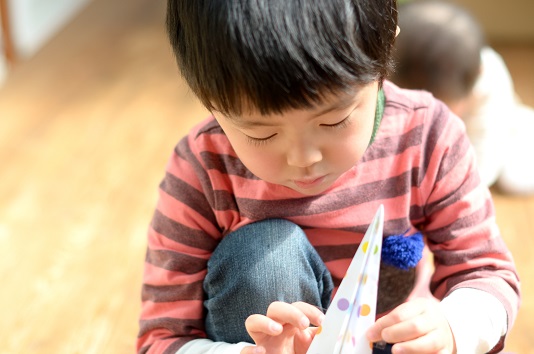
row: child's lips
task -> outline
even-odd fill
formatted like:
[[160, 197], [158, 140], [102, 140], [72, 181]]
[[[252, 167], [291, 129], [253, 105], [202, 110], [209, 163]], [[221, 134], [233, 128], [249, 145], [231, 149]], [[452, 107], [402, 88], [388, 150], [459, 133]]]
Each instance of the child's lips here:
[[324, 180], [325, 180], [326, 176], [322, 176], [320, 177], [303, 179], [299, 180], [294, 180], [295, 185], [300, 188], [303, 189], [309, 189], [321, 184]]

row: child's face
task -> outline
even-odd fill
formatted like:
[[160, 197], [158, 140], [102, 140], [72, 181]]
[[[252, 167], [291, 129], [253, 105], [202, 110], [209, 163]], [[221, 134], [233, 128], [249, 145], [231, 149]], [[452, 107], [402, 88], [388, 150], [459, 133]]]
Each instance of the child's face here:
[[378, 87], [378, 83], [374, 82], [361, 87], [353, 94], [331, 96], [322, 104], [312, 109], [289, 110], [283, 114], [262, 115], [253, 111], [237, 117], [229, 117], [214, 111], [215, 117], [224, 131], [236, 153], [247, 168], [260, 179], [271, 183], [285, 186], [306, 195], [315, 195], [328, 189], [340, 176], [353, 167], [363, 154], [369, 144], [373, 129]]

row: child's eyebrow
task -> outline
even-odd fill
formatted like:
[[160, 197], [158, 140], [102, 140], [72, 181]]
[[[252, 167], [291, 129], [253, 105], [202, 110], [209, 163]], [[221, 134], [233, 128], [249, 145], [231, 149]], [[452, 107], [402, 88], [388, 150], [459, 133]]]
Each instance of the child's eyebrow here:
[[[355, 103], [358, 99], [358, 95], [348, 94], [341, 97], [341, 99], [336, 100], [329, 105], [325, 107], [318, 111], [312, 113], [311, 116], [312, 119], [322, 116], [328, 113], [337, 111], [345, 109], [349, 107]], [[230, 120], [236, 125], [242, 128], [266, 127], [279, 125], [279, 123], [270, 121], [267, 119], [249, 119], [245, 120], [240, 117], [230, 116], [225, 116]]]
[[352, 105], [353, 105], [356, 100], [356, 99], [355, 95], [347, 95], [328, 106], [313, 114], [313, 118], [318, 117], [324, 115], [328, 113], [345, 109]]
[[234, 124], [242, 128], [267, 127], [265, 126], [276, 126], [279, 124], [278, 123], [267, 121], [269, 120], [246, 120], [240, 119], [233, 117], [228, 117], [233, 123]]

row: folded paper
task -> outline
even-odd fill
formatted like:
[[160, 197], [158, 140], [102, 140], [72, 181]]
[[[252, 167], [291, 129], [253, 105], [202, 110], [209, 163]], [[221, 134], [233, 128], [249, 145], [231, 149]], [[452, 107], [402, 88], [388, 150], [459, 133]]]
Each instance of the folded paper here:
[[372, 344], [366, 338], [365, 334], [368, 328], [375, 322], [378, 286], [380, 264], [383, 234], [384, 208], [380, 205], [362, 240], [336, 293], [322, 323], [317, 332], [306, 354], [372, 354]]

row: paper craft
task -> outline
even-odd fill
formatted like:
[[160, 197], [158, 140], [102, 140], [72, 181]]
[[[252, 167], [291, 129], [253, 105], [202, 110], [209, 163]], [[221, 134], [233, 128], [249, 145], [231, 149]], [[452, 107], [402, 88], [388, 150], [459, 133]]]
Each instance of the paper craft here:
[[306, 354], [372, 354], [372, 344], [366, 339], [365, 334], [368, 328], [375, 322], [378, 286], [383, 233], [384, 213], [383, 205], [380, 205], [355, 254], [332, 302], [326, 313], [322, 324], [319, 328]]

